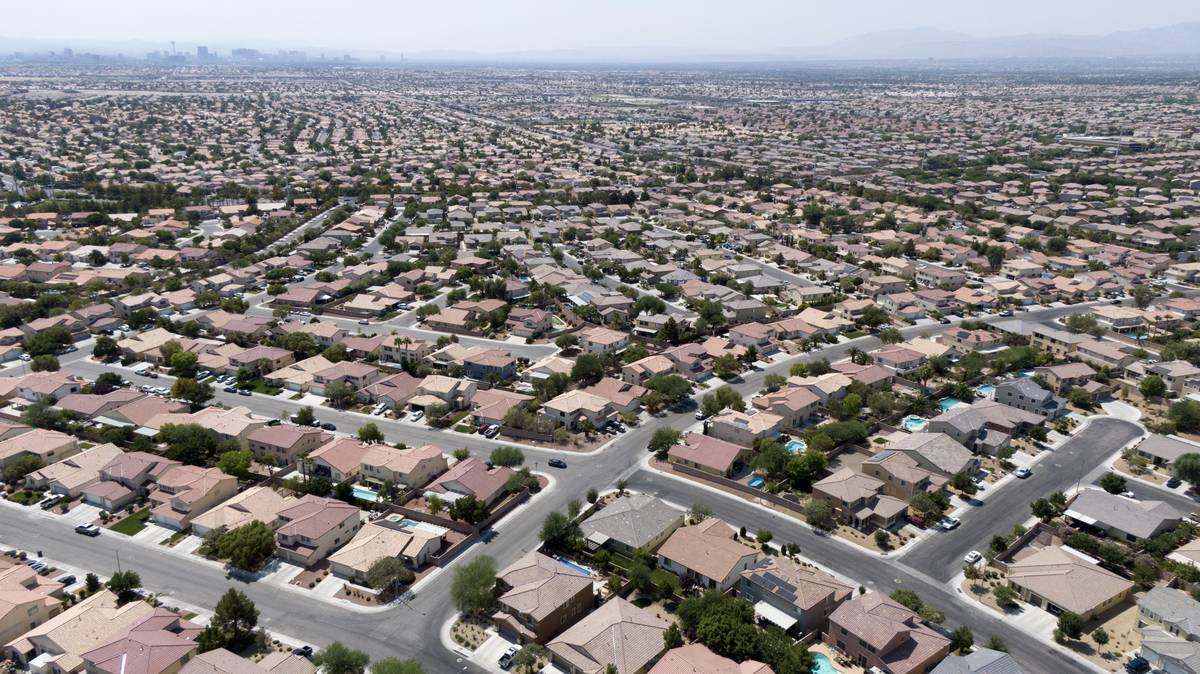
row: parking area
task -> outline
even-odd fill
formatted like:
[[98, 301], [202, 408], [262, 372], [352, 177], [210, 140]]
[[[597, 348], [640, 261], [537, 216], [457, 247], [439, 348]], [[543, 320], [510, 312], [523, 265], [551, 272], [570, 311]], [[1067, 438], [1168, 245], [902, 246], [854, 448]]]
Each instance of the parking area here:
[[89, 524], [97, 520], [102, 509], [96, 506], [84, 503], [81, 503], [72, 508], [69, 512], [61, 516], [61, 519], [72, 526], [76, 526], [82, 524]]

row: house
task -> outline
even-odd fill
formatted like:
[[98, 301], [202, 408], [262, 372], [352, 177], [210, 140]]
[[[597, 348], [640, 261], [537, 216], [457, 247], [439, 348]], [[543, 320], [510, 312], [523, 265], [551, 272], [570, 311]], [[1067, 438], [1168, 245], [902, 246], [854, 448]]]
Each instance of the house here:
[[368, 522], [343, 547], [328, 556], [331, 573], [362, 585], [366, 585], [369, 568], [378, 560], [389, 557], [400, 559], [410, 569], [419, 569], [426, 565], [434, 554], [440, 550], [445, 535], [434, 531], [432, 527], [387, 526], [377, 522]]
[[629, 345], [631, 336], [627, 333], [602, 327], [591, 327], [578, 332], [579, 346], [583, 352], [591, 354], [604, 353], [615, 353], [619, 352]]
[[976, 647], [974, 651], [965, 655], [951, 655], [947, 657], [931, 670], [931, 674], [1028, 674], [1008, 653], [986, 648]]
[[991, 400], [977, 400], [968, 405], [957, 405], [930, 420], [928, 432], [944, 433], [966, 447], [993, 453], [1007, 444], [1011, 438], [1025, 432], [1029, 428], [1043, 423], [1045, 418], [1041, 415], [1023, 410]]
[[194, 517], [191, 522], [191, 530], [194, 535], [203, 536], [213, 530], [221, 528], [232, 530], [254, 521], [258, 521], [271, 526], [275, 524], [279, 512], [291, 506], [296, 499], [290, 496], [285, 496], [266, 485], [252, 487], [230, 497], [221, 503]]
[[980, 462], [971, 452], [952, 438], [942, 433], [915, 432], [911, 433], [897, 431], [887, 437], [887, 449], [905, 454], [914, 460], [919, 467], [946, 478], [950, 478], [959, 473], [974, 474], [978, 471]]
[[491, 617], [501, 634], [514, 636], [518, 641], [544, 644], [591, 611], [594, 606], [593, 578], [537, 551], [531, 551], [496, 574], [497, 610]]
[[1043, 608], [1056, 615], [1069, 610], [1087, 620], [1124, 600], [1133, 590], [1133, 583], [1101, 567], [1079, 553], [1075, 553], [1070, 548], [1050, 546], [1009, 564], [1007, 571], [1008, 583], [1017, 590], [1022, 600], [1038, 608]]
[[889, 529], [901, 521], [907, 513], [908, 502], [882, 493], [884, 484], [881, 480], [859, 473], [848, 467], [844, 467], [813, 485], [812, 498], [829, 504], [838, 520], [862, 531], [871, 531], [878, 528]]
[[171, 468], [158, 477], [155, 488], [149, 493], [152, 520], [159, 525], [178, 530], [189, 529], [192, 518], [206, 511], [237, 493], [237, 479], [216, 468], [205, 468], [189, 465], [179, 465]]
[[315, 373], [311, 386], [311, 390], [319, 395], [325, 395], [332, 385], [344, 385], [356, 392], [381, 378], [383, 374], [379, 369], [370, 364], [351, 361], [342, 361]]
[[925, 354], [917, 350], [912, 349], [900, 344], [891, 344], [879, 348], [870, 353], [875, 362], [899, 374], [907, 374], [922, 366], [927, 360]]
[[1167, 436], [1155, 433], [1151, 433], [1133, 448], [1141, 456], [1158, 466], [1168, 466], [1181, 456], [1188, 453], [1200, 453], [1200, 446], [1183, 440], [1175, 436]]
[[505, 418], [510, 410], [516, 407], [523, 407], [533, 399], [531, 396], [496, 388], [476, 392], [472, 400], [471, 421], [476, 428], [485, 428], [491, 424], [502, 425]]
[[613, 410], [609, 401], [596, 395], [579, 390], [565, 392], [546, 402], [539, 412], [544, 418], [573, 430], [579, 427], [580, 423], [585, 420], [594, 428], [602, 428], [613, 414]]
[[229, 356], [229, 366], [226, 371], [232, 374], [243, 368], [249, 371], [265, 375], [280, 369], [294, 362], [294, 354], [290, 351], [276, 347], [257, 345]]
[[726, 590], [739, 580], [741, 573], [757, 560], [758, 551], [734, 540], [737, 531], [720, 519], [709, 518], [698, 524], [680, 527], [659, 547], [657, 554], [660, 567], [677, 575], [683, 580], [684, 584]]
[[1150, 364], [1144, 366], [1145, 375], [1158, 375], [1166, 385], [1167, 389], [1177, 395], [1183, 395], [1188, 392], [1200, 389], [1200, 369], [1187, 361], [1177, 360]]
[[638, 674], [647, 670], [661, 655], [665, 649], [663, 635], [669, 625], [666, 621], [620, 597], [614, 597], [546, 644], [553, 664], [568, 674], [603, 674], [610, 665], [615, 667], [617, 674]]
[[919, 285], [926, 288], [936, 288], [944, 290], [955, 290], [965, 284], [966, 278], [963, 272], [927, 263], [917, 264], [914, 277]]
[[630, 383], [605, 376], [592, 385], [579, 390], [609, 401], [611, 409], [618, 413], [637, 413], [641, 408], [641, 397], [647, 393], [647, 389], [635, 383]]
[[426, 494], [434, 494], [451, 503], [466, 496], [472, 496], [490, 507], [505, 494], [508, 481], [515, 473], [511, 468], [499, 466], [490, 467], [478, 458], [470, 457], [459, 462], [430, 483], [425, 489]]
[[84, 670], [83, 654], [107, 643], [115, 636], [137, 624], [156, 610], [147, 602], [133, 601], [118, 607], [116, 594], [106, 590], [100, 590], [29, 630], [16, 640], [7, 643], [4, 650], [17, 664], [27, 668], [36, 658], [43, 669], [56, 674]]
[[737, 589], [738, 595], [752, 605], [757, 615], [792, 634], [805, 635], [827, 629], [829, 616], [840, 604], [853, 596], [853, 588], [821, 570], [786, 557], [770, 556], [759, 561], [741, 573], [741, 579]]
[[784, 418], [778, 415], [754, 409], [745, 412], [729, 409], [713, 417], [707, 424], [707, 434], [719, 439], [746, 447], [752, 447], [755, 440], [761, 438], [775, 439], [783, 430]]
[[264, 375], [266, 382], [273, 386], [295, 391], [304, 392], [310, 390], [317, 373], [330, 369], [335, 364], [321, 355], [317, 355], [285, 366]]
[[1034, 371], [1036, 375], [1042, 377], [1055, 391], [1064, 391], [1076, 387], [1085, 385], [1095, 377], [1096, 371], [1086, 363], [1073, 362], [1055, 365], [1037, 367]]
[[1164, 502], [1152, 500], [1134, 500], [1097, 489], [1082, 489], [1071, 502], [1068, 509], [1064, 513], [1064, 517], [1091, 528], [1105, 531], [1112, 537], [1131, 542], [1151, 538], [1177, 527], [1183, 519], [1183, 514]]
[[400, 449], [382, 444], [368, 445], [360, 460], [359, 475], [364, 483], [375, 489], [382, 489], [386, 484], [415, 488], [427, 483], [447, 468], [446, 458], [438, 446], [430, 444], [412, 448]]
[[300, 456], [314, 451], [331, 440], [333, 436], [317, 428], [282, 423], [273, 426], [267, 425], [255, 428], [247, 436], [248, 447], [258, 461], [277, 466], [286, 466], [294, 464]]
[[681, 442], [669, 448], [668, 455], [669, 462], [727, 478], [732, 476], [737, 467], [751, 455], [752, 451], [747, 447], [695, 432], [688, 432]]
[[389, 409], [395, 409], [402, 406], [415, 395], [422, 380], [412, 376], [406, 372], [400, 372], [384, 377], [358, 391], [358, 400], [372, 404], [384, 403]]
[[83, 491], [100, 480], [102, 468], [124, 452], [119, 446], [109, 443], [105, 443], [84, 450], [74, 455], [38, 469], [24, 477], [27, 488], [41, 490], [48, 489], [52, 492], [72, 499], [81, 495]]
[[24, 376], [18, 380], [14, 389], [17, 397], [33, 402], [39, 402], [43, 400], [58, 401], [70, 394], [79, 393], [82, 385], [81, 381], [63, 372], [39, 372]]
[[1074, 356], [1097, 367], [1115, 369], [1123, 369], [1138, 359], [1131, 353], [1132, 347], [1120, 346], [1118, 342], [1095, 339], [1089, 339], [1075, 344]]
[[1200, 604], [1187, 593], [1171, 587], [1155, 586], [1146, 592], [1138, 601], [1138, 612], [1139, 622], [1154, 625], [1175, 637], [1195, 642], [1200, 642]]
[[127, 674], [134, 672], [149, 674], [174, 674], [197, 652], [198, 645], [194, 640], [201, 630], [200, 626], [183, 619], [178, 615], [165, 608], [155, 608], [153, 612], [131, 626], [111, 636], [109, 640], [80, 655], [86, 672], [90, 674]]
[[26, 632], [59, 614], [64, 608], [60, 599], [64, 585], [39, 574], [32, 568], [14, 560], [0, 563], [7, 566], [0, 569], [0, 644], [8, 644]]
[[1168, 672], [1172, 674], [1190, 674], [1200, 670], [1200, 643], [1177, 638], [1162, 630], [1147, 627], [1140, 630], [1141, 641], [1138, 653], [1145, 658], [1153, 672]]
[[936, 492], [943, 489], [948, 481], [945, 477], [919, 466], [916, 460], [909, 455], [892, 450], [885, 450], [864, 460], [859, 469], [863, 474], [880, 480], [883, 484], [881, 488], [882, 493], [909, 502], [915, 493], [922, 492]]
[[480, 381], [493, 381], [501, 382], [515, 379], [517, 372], [515, 358], [507, 352], [496, 349], [487, 349], [469, 356], [463, 360], [464, 373], [466, 377]]
[[217, 649], [196, 655], [179, 669], [179, 674], [317, 674], [317, 668], [305, 657], [285, 651], [275, 651], [254, 662], [223, 649]]
[[606, 548], [629, 557], [638, 549], [653, 551], [683, 523], [683, 512], [650, 495], [644, 494], [626, 494], [593, 513], [580, 524], [586, 545], [591, 549]]
[[1030, 378], [1018, 378], [995, 385], [993, 399], [1008, 406], [1040, 415], [1048, 419], [1055, 419], [1066, 414], [1068, 410], [1065, 400], [1044, 389]]
[[794, 386], [771, 393], [755, 397], [751, 401], [754, 408], [780, 416], [784, 428], [801, 429], [805, 423], [815, 415], [821, 402], [819, 397], [807, 388]]
[[746, 660], [740, 663], [714, 653], [703, 644], [696, 642], [668, 650], [647, 674], [774, 674], [774, 670], [765, 664], [752, 660]]
[[310, 495], [305, 495], [290, 506], [280, 511], [275, 522], [277, 553], [281, 559], [307, 567], [326, 558], [330, 553], [352, 538], [361, 526], [361, 511], [356, 507], [338, 500]]
[[436, 405], [444, 405], [450, 410], [464, 409], [469, 407], [477, 386], [475, 382], [438, 375], [427, 375], [419, 384], [414, 395], [408, 400], [408, 404], [415, 409], [424, 409]]
[[82, 418], [90, 420], [103, 415], [123, 405], [141, 398], [143, 394], [135, 390], [127, 389], [116, 389], [103, 395], [77, 393], [68, 395], [58, 400], [55, 406], [62, 410], [70, 412]]
[[925, 624], [918, 614], [878, 592], [870, 592], [844, 602], [830, 615], [828, 631], [824, 635], [824, 642], [844, 654], [847, 658], [865, 669], [873, 668], [885, 674], [921, 674], [930, 670], [949, 653], [950, 639]]
[[30, 456], [37, 458], [44, 466], [75, 455], [80, 451], [78, 441], [74, 436], [51, 430], [35, 428], [0, 442], [0, 469], [5, 468], [19, 458]]
[[100, 481], [83, 490], [84, 501], [102, 508], [110, 512], [114, 512], [125, 506], [135, 498], [148, 492], [151, 484], [168, 471], [180, 464], [157, 455], [141, 452], [127, 452], [117, 456], [101, 469]]
[[514, 307], [509, 313], [506, 322], [507, 329], [511, 334], [528, 339], [538, 337], [550, 331], [553, 327], [552, 315], [548, 312], [535, 308]]

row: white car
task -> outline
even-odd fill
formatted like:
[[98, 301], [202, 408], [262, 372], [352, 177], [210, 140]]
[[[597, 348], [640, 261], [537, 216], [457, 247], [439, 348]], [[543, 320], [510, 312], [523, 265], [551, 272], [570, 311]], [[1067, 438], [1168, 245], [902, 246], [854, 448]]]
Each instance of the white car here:
[[1020, 479], [1026, 479], [1032, 475], [1032, 471], [1028, 467], [1022, 466], [1017, 468], [1014, 472], [1015, 476]]
[[425, 413], [421, 410], [416, 410], [411, 414], [410, 419], [413, 421], [418, 421], [422, 419]]
[[982, 559], [982, 555], [978, 551], [972, 550], [965, 555], [964, 560], [967, 564], [976, 564]]

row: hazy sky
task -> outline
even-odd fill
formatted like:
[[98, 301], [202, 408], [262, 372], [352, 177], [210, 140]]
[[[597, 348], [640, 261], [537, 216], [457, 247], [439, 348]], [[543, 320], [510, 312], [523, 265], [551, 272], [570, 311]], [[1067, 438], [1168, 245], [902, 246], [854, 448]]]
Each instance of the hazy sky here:
[[493, 53], [609, 47], [670, 47], [730, 51], [765, 51], [822, 44], [860, 33], [891, 29], [930, 27], [986, 36], [1038, 33], [1094, 34], [1200, 20], [1200, 0], [962, 0], [386, 0], [38, 0], [34, 2], [5, 2], [0, 14], [0, 37], [59, 40], [66, 46], [73, 40], [137, 41], [169, 47], [170, 40], [219, 46], [278, 46], [416, 53], [434, 51]]

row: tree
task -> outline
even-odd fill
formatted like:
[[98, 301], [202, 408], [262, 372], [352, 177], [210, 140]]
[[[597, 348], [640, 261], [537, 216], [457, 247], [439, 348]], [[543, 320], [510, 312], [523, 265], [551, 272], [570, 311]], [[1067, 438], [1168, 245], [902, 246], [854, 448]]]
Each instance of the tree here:
[[377, 425], [373, 422], [368, 422], [358, 429], [357, 436], [360, 441], [366, 444], [376, 444], [383, 443], [385, 439], [384, 435]]
[[679, 442], [681, 435], [679, 431], [671, 427], [665, 426], [656, 429], [648, 445], [648, 449], [658, 455], [660, 459], [665, 458], [670, 448]]
[[193, 465], [208, 465], [217, 452], [218, 444], [215, 433], [199, 424], [164, 424], [155, 437], [156, 441], [168, 445], [165, 456], [170, 459]]
[[993, 595], [999, 606], [1005, 609], [1016, 606], [1016, 600], [1018, 595], [1017, 591], [1008, 585], [999, 585], [993, 589]]
[[822, 529], [830, 529], [833, 523], [833, 512], [831, 506], [826, 502], [814, 499], [812, 499], [804, 506], [804, 514], [806, 522], [812, 526]]
[[1076, 333], [1086, 333], [1096, 337], [1102, 336], [1106, 330], [1099, 322], [1094, 314], [1086, 313], [1071, 314], [1064, 322], [1064, 325], [1069, 332]]
[[1107, 492], [1111, 494], [1120, 494], [1126, 490], [1126, 478], [1115, 473], [1109, 472], [1102, 477], [1099, 482], [1100, 486]]
[[42, 461], [38, 456], [26, 454], [16, 459], [4, 467], [3, 476], [5, 481], [12, 483], [22, 479], [27, 475], [41, 468], [42, 466]]
[[54, 372], [60, 370], [60, 365], [56, 356], [52, 355], [39, 355], [33, 357], [30, 370], [34, 372]]
[[882, 330], [878, 336], [882, 343], [887, 344], [895, 344], [904, 341], [904, 338], [902, 334], [898, 329], [889, 327]]
[[916, 491], [910, 499], [910, 506], [914, 513], [921, 517], [927, 523], [931, 523], [941, 518], [945, 512], [946, 504], [928, 492], [922, 491]]
[[254, 603], [244, 594], [236, 589], [231, 588], [222, 595], [215, 608], [213, 617], [197, 638], [201, 652], [222, 648], [236, 652], [246, 648], [254, 639], [254, 630], [258, 623], [259, 613]]
[[327, 399], [337, 408], [344, 408], [353, 402], [356, 397], [356, 393], [353, 387], [342, 381], [335, 381], [325, 386], [324, 392]]
[[1152, 303], [1156, 296], [1156, 292], [1151, 286], [1145, 285], [1140, 285], [1135, 287], [1129, 292], [1134, 301], [1138, 309], [1146, 309]]
[[117, 600], [119, 604], [125, 604], [137, 598], [141, 583], [139, 574], [131, 570], [126, 570], [114, 573], [106, 584], [107, 589], [117, 595]]
[[1057, 628], [1062, 634], [1071, 639], [1079, 639], [1082, 635], [1084, 626], [1084, 622], [1080, 616], [1070, 611], [1065, 611], [1059, 617]]
[[773, 440], [759, 440], [755, 447], [756, 452], [751, 460], [751, 465], [757, 470], [772, 478], [780, 478], [786, 474], [789, 463], [792, 459], [792, 455], [778, 442]]
[[489, 455], [489, 459], [494, 466], [507, 467], [511, 468], [522, 465], [525, 460], [524, 454], [519, 448], [508, 446], [502, 446], [493, 449]]
[[220, 557], [228, 560], [233, 567], [249, 571], [256, 570], [274, 554], [275, 546], [274, 532], [269, 526], [258, 520], [252, 521], [222, 535], [217, 542], [217, 552]]
[[415, 579], [415, 575], [399, 558], [392, 556], [386, 556], [378, 559], [369, 566], [367, 573], [367, 582], [370, 587], [385, 594], [393, 592], [403, 585], [410, 583]]
[[456, 609], [464, 614], [473, 615], [483, 614], [491, 610], [495, 603], [494, 591], [496, 580], [496, 562], [491, 556], [481, 555], [476, 558], [455, 568], [451, 588], [451, 597]]
[[1182, 455], [1175, 460], [1173, 469], [1175, 477], [1194, 485], [1200, 484], [1200, 454], [1190, 452]]
[[970, 627], [963, 625], [954, 630], [951, 636], [951, 643], [950, 647], [952, 651], [956, 651], [962, 654], [969, 653], [974, 644], [974, 637]]
[[547, 514], [543, 522], [542, 528], [539, 534], [540, 540], [549, 548], [564, 551], [573, 549], [578, 541], [583, 535], [577, 522], [560, 512], [555, 511]]
[[312, 661], [325, 674], [365, 674], [369, 661], [369, 657], [366, 653], [351, 649], [340, 643], [335, 641], [315, 654]]
[[1159, 375], [1149, 375], [1143, 379], [1139, 386], [1139, 389], [1143, 397], [1149, 399], [1161, 397], [1166, 393], [1167, 387], [1165, 382]]
[[176, 377], [181, 377], [194, 378], [197, 369], [198, 357], [195, 353], [184, 351], [177, 351], [171, 356], [169, 363], [171, 370], [171, 374]]
[[589, 385], [598, 381], [604, 376], [605, 370], [604, 363], [600, 356], [593, 354], [581, 354], [575, 359], [575, 363], [572, 368], [570, 376], [571, 380], [585, 385]]
[[1110, 640], [1109, 633], [1101, 627], [1100, 627], [1093, 631], [1091, 636], [1096, 643], [1102, 646], [1107, 644]]
[[562, 350], [568, 350], [578, 345], [579, 339], [577, 335], [573, 334], [563, 334], [556, 338], [555, 345]]
[[386, 658], [375, 662], [371, 666], [371, 674], [425, 674], [425, 670], [419, 661], [411, 659], [406, 660], [402, 660], [395, 658]]
[[249, 475], [253, 457], [251, 451], [247, 449], [243, 450], [230, 450], [221, 454], [217, 463], [217, 467], [223, 472], [243, 479]]
[[718, 357], [714, 360], [712, 368], [714, 375], [722, 379], [727, 380], [736, 377], [741, 370], [741, 366], [735, 357], [731, 354], [725, 354]]
[[173, 397], [186, 401], [197, 409], [214, 396], [211, 386], [208, 383], [185, 377], [176, 379], [172, 386], [171, 393]]
[[448, 513], [452, 519], [465, 521], [469, 524], [476, 524], [486, 518], [488, 514], [488, 508], [486, 503], [472, 495], [470, 494], [458, 499], [451, 504]]
[[293, 418], [293, 422], [299, 425], [308, 426], [312, 426], [315, 421], [315, 415], [312, 407], [306, 406], [300, 409]]
[[1200, 430], [1200, 401], [1187, 399], [1175, 403], [1171, 406], [1168, 412], [1168, 419], [1174, 423], [1176, 430], [1186, 432], [1192, 432]]
[[101, 586], [98, 576], [94, 573], [90, 572], [85, 576], [85, 589], [88, 594], [93, 594], [99, 590]]
[[93, 348], [93, 357], [97, 360], [104, 362], [108, 362], [114, 360], [120, 356], [121, 351], [115, 339], [105, 335], [101, 335], [96, 338]]
[[665, 648], [669, 650], [683, 645], [683, 636], [677, 623], [673, 622], [668, 625], [667, 630], [663, 633], [664, 644]]
[[103, 395], [111, 392], [121, 387], [124, 382], [123, 378], [119, 375], [113, 372], [103, 372], [98, 376], [93, 384], [92, 392], [97, 395]]
[[789, 479], [794, 487], [803, 491], [809, 490], [813, 481], [825, 470], [827, 463], [826, 454], [811, 449], [807, 450], [791, 459], [788, 464], [786, 471]]
[[992, 635], [985, 644], [985, 648], [1001, 652], [1008, 652], [1008, 645], [1000, 636]]

